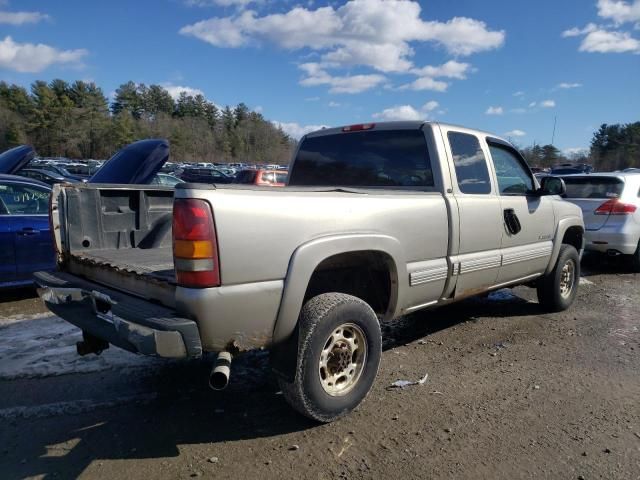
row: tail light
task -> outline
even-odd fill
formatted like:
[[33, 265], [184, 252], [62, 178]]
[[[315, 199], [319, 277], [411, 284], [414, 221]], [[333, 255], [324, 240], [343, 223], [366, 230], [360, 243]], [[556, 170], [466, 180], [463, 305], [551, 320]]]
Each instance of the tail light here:
[[369, 123], [365, 124], [357, 124], [343, 127], [342, 130], [344, 132], [349, 132], [362, 131], [371, 129], [375, 127], [375, 123]]
[[176, 279], [178, 286], [201, 288], [220, 286], [220, 268], [215, 227], [212, 209], [206, 201], [195, 199], [175, 199], [173, 213], [173, 251]]
[[594, 212], [594, 214], [599, 215], [627, 215], [632, 214], [636, 211], [637, 207], [635, 205], [621, 202], [617, 199], [610, 199], [605, 202], [597, 208]]

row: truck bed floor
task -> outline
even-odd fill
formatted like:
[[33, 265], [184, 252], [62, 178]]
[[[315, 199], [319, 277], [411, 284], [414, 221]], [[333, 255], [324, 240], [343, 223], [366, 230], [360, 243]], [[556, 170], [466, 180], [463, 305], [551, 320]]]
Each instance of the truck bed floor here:
[[138, 248], [122, 249], [100, 249], [80, 252], [72, 255], [83, 263], [87, 262], [91, 264], [111, 267], [143, 276], [150, 276], [162, 281], [171, 283], [175, 283], [172, 247], [142, 249]]

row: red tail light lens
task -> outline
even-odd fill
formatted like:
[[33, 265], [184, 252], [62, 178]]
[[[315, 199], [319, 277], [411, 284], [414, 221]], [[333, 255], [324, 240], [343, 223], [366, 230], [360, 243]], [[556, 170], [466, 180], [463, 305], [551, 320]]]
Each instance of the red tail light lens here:
[[357, 124], [343, 127], [342, 130], [344, 132], [351, 132], [367, 130], [371, 129], [375, 127], [375, 123], [369, 123], [365, 124]]
[[206, 201], [195, 199], [175, 199], [173, 213], [173, 253], [177, 284], [181, 286], [196, 288], [216, 287], [220, 285], [220, 272], [216, 233], [212, 209]]
[[599, 215], [627, 215], [632, 214], [636, 211], [637, 207], [634, 205], [621, 202], [617, 199], [610, 199], [605, 202], [597, 208], [594, 212], [594, 214]]

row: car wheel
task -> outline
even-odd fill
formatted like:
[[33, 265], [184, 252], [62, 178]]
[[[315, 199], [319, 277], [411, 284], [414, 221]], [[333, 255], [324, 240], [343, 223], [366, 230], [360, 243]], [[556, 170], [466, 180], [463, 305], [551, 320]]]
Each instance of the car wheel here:
[[580, 266], [578, 252], [572, 245], [563, 244], [560, 249], [557, 261], [552, 271], [540, 278], [537, 283], [537, 292], [538, 300], [544, 309], [550, 312], [557, 312], [565, 310], [570, 307], [574, 300], [577, 293], [580, 275]]
[[636, 273], [640, 273], [640, 242], [639, 240], [638, 246], [635, 252], [632, 256], [631, 267], [633, 272]]
[[340, 293], [326, 293], [312, 298], [303, 306], [299, 320], [299, 344], [294, 380], [290, 383], [280, 377], [279, 382], [285, 398], [294, 409], [306, 416], [320, 422], [331, 422], [349, 413], [363, 401], [369, 392], [376, 376], [381, 356], [381, 331], [377, 316], [368, 304], [358, 298]]

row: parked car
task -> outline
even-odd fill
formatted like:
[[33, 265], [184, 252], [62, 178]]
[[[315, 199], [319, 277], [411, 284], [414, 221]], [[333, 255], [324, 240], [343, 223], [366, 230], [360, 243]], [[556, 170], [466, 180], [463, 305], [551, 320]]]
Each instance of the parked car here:
[[197, 183], [212, 183], [227, 184], [232, 182], [233, 178], [216, 169], [210, 168], [195, 168], [185, 168], [180, 177], [184, 182]]
[[572, 164], [564, 164], [558, 165], [554, 167], [550, 170], [550, 175], [559, 175], [582, 174], [590, 174], [593, 170], [593, 166], [586, 164]]
[[233, 182], [233, 183], [258, 185], [263, 186], [284, 187], [287, 179], [287, 172], [283, 171], [267, 170], [262, 169], [260, 170], [243, 170], [237, 174]]
[[566, 193], [564, 197], [569, 201], [579, 206], [582, 210], [586, 230], [585, 235], [585, 251], [604, 253], [612, 256], [623, 255], [629, 255], [633, 271], [640, 272], [640, 173], [632, 173], [619, 172], [617, 173], [601, 173], [586, 175], [574, 175], [563, 177], [566, 187]]
[[48, 206], [51, 189], [47, 184], [20, 176], [0, 174], [0, 288], [29, 285], [33, 283], [32, 274], [37, 271], [55, 269], [54, 249], [49, 226]]
[[65, 177], [54, 171], [42, 168], [24, 168], [19, 171], [19, 175], [25, 177], [40, 181], [50, 185], [57, 183], [62, 183], [66, 182], [71, 183], [76, 183], [79, 181], [69, 178]]
[[65, 231], [65, 242], [56, 236], [56, 246], [64, 260], [54, 274], [36, 274], [42, 297], [50, 310], [83, 330], [83, 341], [78, 344], [79, 354], [99, 353], [111, 344], [133, 352], [175, 358], [200, 357], [204, 351], [220, 353], [209, 379], [217, 390], [227, 385], [233, 355], [254, 349], [270, 348], [272, 364], [285, 398], [300, 413], [326, 423], [347, 414], [363, 400], [373, 384], [381, 357], [381, 320], [453, 302], [498, 288], [523, 284], [536, 287], [539, 301], [546, 312], [569, 309], [577, 293], [584, 226], [580, 208], [559, 198], [565, 188], [561, 178], [547, 176], [539, 186], [519, 152], [505, 140], [488, 133], [440, 123], [394, 122], [326, 129], [303, 136], [291, 167], [287, 188], [259, 189], [243, 186], [178, 184], [173, 192], [140, 185], [55, 185], [50, 215], [56, 232]]
[[82, 176], [73, 174], [63, 166], [57, 164], [51, 163], [46, 165], [46, 169], [59, 175], [71, 182], [79, 182], [88, 180], [87, 178]]
[[163, 173], [158, 173], [152, 180], [151, 184], [161, 185], [174, 187], [176, 185], [184, 181], [172, 175], [167, 174]]

